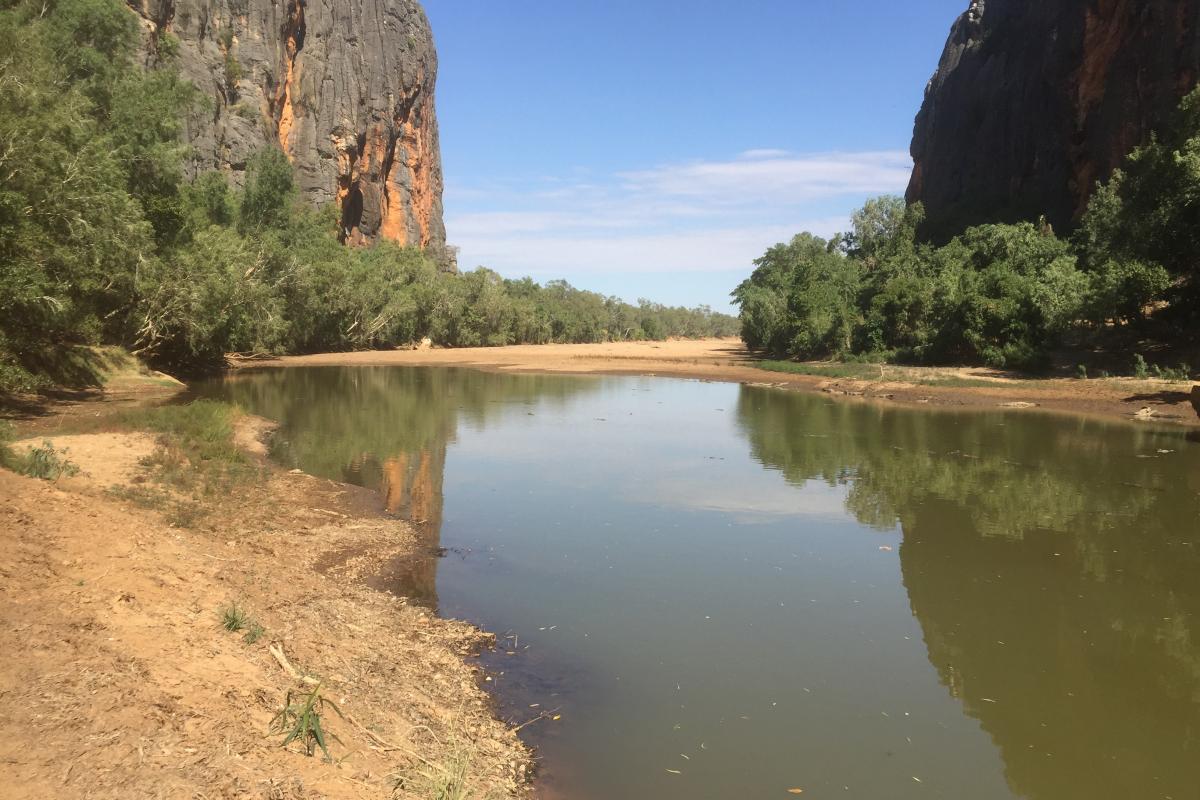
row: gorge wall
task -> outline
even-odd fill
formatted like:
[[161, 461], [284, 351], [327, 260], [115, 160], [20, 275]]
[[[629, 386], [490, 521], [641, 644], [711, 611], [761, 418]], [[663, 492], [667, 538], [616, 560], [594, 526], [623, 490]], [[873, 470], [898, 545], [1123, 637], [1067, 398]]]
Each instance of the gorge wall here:
[[906, 198], [926, 204], [928, 233], [941, 240], [974, 223], [1033, 220], [1044, 214], [1056, 229], [1069, 229], [1083, 210], [1097, 180], [1105, 180], [1126, 154], [1167, 121], [1181, 97], [1195, 86], [1200, 72], [1200, 1], [1186, 0], [975, 0], [955, 23], [916, 120], [911, 150], [915, 165]]
[[153, 60], [162, 49], [176, 48], [179, 68], [207, 100], [188, 118], [186, 136], [191, 148], [189, 170], [220, 169], [239, 183], [249, 157], [266, 143], [277, 142], [292, 161], [301, 193], [314, 205], [337, 203], [343, 239], [354, 244], [382, 239], [426, 248], [451, 268], [442, 215], [442, 174], [434, 99], [437, 59], [428, 19], [417, 0], [129, 0], [143, 22], [146, 60]]

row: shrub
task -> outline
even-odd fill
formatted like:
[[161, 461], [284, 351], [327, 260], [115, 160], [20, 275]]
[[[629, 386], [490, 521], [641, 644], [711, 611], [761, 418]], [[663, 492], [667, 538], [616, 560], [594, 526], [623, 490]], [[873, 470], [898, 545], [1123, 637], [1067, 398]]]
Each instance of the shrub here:
[[15, 471], [31, 477], [55, 482], [64, 476], [74, 476], [80, 474], [80, 467], [66, 458], [68, 449], [58, 450], [50, 440], [44, 440], [42, 444], [31, 448], [25, 454], [14, 454], [9, 449], [6, 457], [7, 465]]
[[1134, 377], [1140, 380], [1146, 380], [1149, 376], [1149, 369], [1147, 363], [1141, 354], [1135, 354], [1134, 358], [1133, 371]]

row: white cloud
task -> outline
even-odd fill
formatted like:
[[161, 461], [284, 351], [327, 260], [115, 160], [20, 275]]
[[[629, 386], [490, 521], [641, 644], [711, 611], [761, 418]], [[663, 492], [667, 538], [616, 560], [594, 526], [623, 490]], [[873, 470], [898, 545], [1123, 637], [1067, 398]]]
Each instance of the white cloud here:
[[849, 212], [869, 196], [903, 191], [912, 166], [904, 151], [798, 154], [776, 149], [754, 149], [725, 160], [698, 161], [617, 172], [605, 178], [592, 173], [541, 177], [524, 186], [448, 186], [446, 196], [449, 241], [461, 248], [460, 265], [467, 268], [482, 264], [508, 275], [530, 274], [569, 278], [586, 273], [633, 272], [717, 272], [751, 268], [751, 262], [768, 247], [806, 229], [825, 237], [846, 228]]
[[747, 151], [751, 153], [767, 152], [772, 154], [721, 162], [701, 162], [622, 173], [626, 187], [632, 192], [674, 196], [704, 197], [713, 202], [726, 205], [769, 200], [794, 203], [849, 194], [874, 194], [896, 191], [906, 186], [911, 170], [911, 158], [903, 151], [801, 155], [781, 154], [777, 151]]
[[516, 231], [509, 233], [489, 233], [476, 229], [474, 233], [454, 237], [454, 241], [470, 259], [460, 258], [460, 266], [466, 268], [484, 264], [504, 274], [530, 274], [553, 277], [569, 276], [576, 273], [633, 272], [719, 272], [743, 267], [749, 272], [753, 260], [771, 245], [788, 240], [799, 231], [807, 230], [827, 237], [844, 228], [846, 219], [845, 215], [781, 225], [770, 225], [655, 232], [632, 232], [619, 235], [586, 234], [525, 236]]
[[742, 152], [739, 157], [745, 159], [780, 158], [790, 155], [789, 151], [780, 149], [762, 148], [760, 149], [751, 149]]

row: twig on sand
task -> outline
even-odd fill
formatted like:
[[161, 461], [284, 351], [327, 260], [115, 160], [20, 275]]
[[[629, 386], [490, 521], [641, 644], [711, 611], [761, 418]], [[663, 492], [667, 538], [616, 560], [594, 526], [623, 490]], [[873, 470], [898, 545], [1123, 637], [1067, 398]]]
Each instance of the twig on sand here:
[[320, 681], [310, 676], [300, 674], [289, 661], [279, 645], [272, 644], [268, 646], [269, 652], [275, 659], [283, 670], [293, 679], [311, 685], [316, 685]]

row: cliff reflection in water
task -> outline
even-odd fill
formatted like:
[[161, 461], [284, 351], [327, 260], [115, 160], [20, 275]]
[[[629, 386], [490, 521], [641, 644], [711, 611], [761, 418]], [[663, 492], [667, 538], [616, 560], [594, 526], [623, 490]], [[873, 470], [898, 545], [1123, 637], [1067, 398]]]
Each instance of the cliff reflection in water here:
[[904, 531], [899, 558], [913, 613], [921, 623], [929, 659], [946, 688], [994, 739], [1014, 793], [1039, 800], [1110, 797], [1192, 797], [1200, 780], [1200, 449], [1183, 434], [1095, 421], [1005, 414], [921, 413], [867, 405], [815, 401], [789, 393], [744, 387], [739, 400], [738, 419], [757, 460], [797, 484], [815, 480], [848, 486], [847, 510], [867, 525]]
[[421, 542], [420, 554], [381, 566], [377, 583], [436, 609], [436, 578], [443, 514], [443, 484], [448, 445], [455, 441], [460, 424], [482, 428], [505, 412], [529, 413], [538, 403], [564, 404], [600, 385], [590, 378], [567, 381], [547, 376], [495, 374], [466, 369], [375, 367], [317, 367], [242, 373], [214, 387], [223, 398], [254, 413], [283, 423], [272, 444], [272, 456], [287, 467], [302, 467], [310, 473], [375, 491], [385, 513], [411, 522]]

